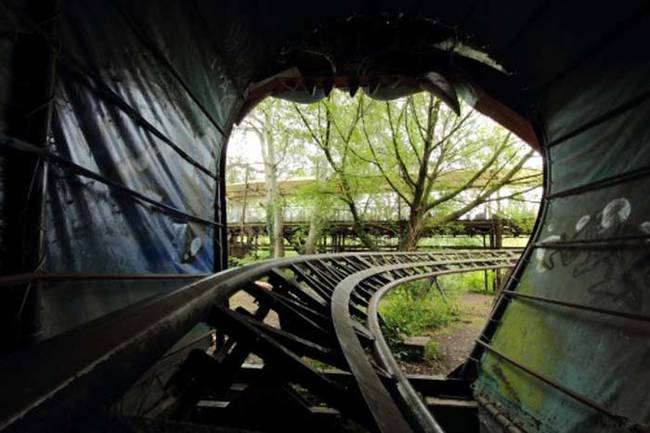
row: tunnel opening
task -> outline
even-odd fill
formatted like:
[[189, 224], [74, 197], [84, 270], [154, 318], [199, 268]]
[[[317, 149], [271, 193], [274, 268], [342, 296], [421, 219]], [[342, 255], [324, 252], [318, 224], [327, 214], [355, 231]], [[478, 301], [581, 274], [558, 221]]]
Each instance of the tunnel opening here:
[[[408, 250], [435, 251], [489, 248], [510, 248], [521, 253], [526, 245], [539, 208], [528, 200], [541, 197], [541, 159], [526, 151], [528, 146], [462, 102], [458, 114], [425, 91], [403, 88], [388, 101], [368, 96], [363, 88], [352, 98], [347, 90], [334, 90], [318, 102], [307, 103], [301, 98], [266, 100], [248, 114], [234, 131], [229, 146], [226, 193], [229, 219], [229, 247], [232, 264], [245, 264], [271, 257], [319, 253]], [[383, 332], [406, 373], [447, 374], [464, 361], [489, 314], [491, 304], [509, 273], [507, 269], [473, 272], [468, 279], [458, 275], [430, 279], [397, 288], [382, 303]], [[418, 125], [430, 125], [431, 137], [417, 133]], [[417, 188], [431, 193], [420, 202], [415, 195]], [[427, 214], [413, 216], [412, 209], [429, 207]], [[251, 357], [250, 363], [260, 364], [259, 357]], [[415, 244], [405, 245], [414, 235]], [[418, 174], [424, 167], [427, 177]], [[479, 172], [487, 175], [472, 179]], [[423, 163], [420, 155], [428, 155]]]
[[[466, 364], [446, 381], [418, 384], [440, 393], [459, 392], [470, 401], [481, 431], [623, 432], [647, 430], [650, 413], [642, 398], [647, 394], [647, 308], [648, 272], [647, 131], [648, 9], [643, 2], [617, 5], [547, 2], [510, 3], [462, 1], [450, 4], [308, 5], [193, 2], [191, 6], [174, 1], [162, 9], [153, 2], [104, 1], [91, 5], [72, 0], [63, 3], [60, 14], [22, 1], [2, 3], [2, 110], [3, 264], [8, 352], [0, 361], [10, 402], [2, 409], [2, 430], [39, 431], [55, 425], [71, 431], [87, 422], [109, 423], [105, 417], [82, 416], [111, 404], [198, 322], [216, 323], [282, 366], [271, 372], [243, 372], [257, 379], [307, 383], [332, 401], [347, 396], [338, 406], [372, 431], [418, 430], [417, 399], [402, 406], [392, 399], [390, 374], [357, 351], [375, 338], [357, 323], [375, 292], [410, 273], [432, 273], [466, 260], [495, 266], [512, 258], [492, 256], [483, 258], [385, 255], [322, 257], [316, 262], [290, 259], [205, 275], [226, 268], [224, 145], [233, 123], [264, 96], [275, 93], [294, 98], [313, 98], [335, 86], [389, 93], [426, 85], [453, 104], [449, 84], [471, 90], [476, 104], [545, 154], [545, 196], [534, 235]], [[304, 368], [286, 347], [326, 356], [322, 349], [269, 328], [262, 331], [222, 304], [235, 289], [246, 287], [267, 309], [272, 295], [256, 281], [284, 288], [313, 306], [327, 300], [339, 346], [351, 349], [325, 353], [355, 371], [352, 379], [324, 377]], [[366, 66], [355, 60], [354, 36], [372, 48], [393, 40], [390, 22], [404, 23], [402, 33], [438, 45], [435, 69], [418, 54], [395, 59], [396, 51], [381, 52]], [[174, 402], [197, 404], [195, 383], [213, 387], [214, 363], [194, 351], [174, 383], [160, 391]], [[345, 40], [334, 47], [350, 53], [349, 63], [333, 63], [323, 55], [319, 31], [300, 35], [329, 22]], [[314, 312], [297, 327], [296, 311], [285, 307], [292, 332], [320, 333]], [[138, 419], [128, 428], [180, 427], [178, 419]], [[272, 420], [293, 404], [244, 406]], [[498, 63], [470, 57], [465, 46], [489, 53]], [[233, 363], [248, 350], [243, 344], [228, 349]], [[387, 67], [403, 61], [411, 76]], [[299, 66], [288, 73], [279, 53]], [[393, 416], [384, 424], [377, 403]], [[441, 44], [451, 31], [456, 37], [451, 47]], [[40, 320], [46, 325], [43, 341], [37, 341]], [[181, 279], [207, 277], [188, 287]], [[42, 369], [45, 359], [57, 363], [57, 369]], [[347, 22], [367, 31], [356, 36]], [[423, 84], [423, 76], [432, 71], [439, 74]], [[305, 42], [285, 49], [287, 40]], [[408, 16], [436, 17], [435, 22]], [[43, 240], [43, 221], [50, 223]], [[57, 21], [58, 35], [49, 27]]]

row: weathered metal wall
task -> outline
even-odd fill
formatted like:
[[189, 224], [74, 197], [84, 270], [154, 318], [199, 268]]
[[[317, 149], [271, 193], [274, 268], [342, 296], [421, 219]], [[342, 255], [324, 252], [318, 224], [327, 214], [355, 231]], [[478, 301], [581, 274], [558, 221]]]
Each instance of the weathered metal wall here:
[[[521, 72], [531, 81], [531, 91], [537, 94], [538, 113], [545, 126], [549, 175], [547, 208], [535, 243], [554, 242], [556, 247], [535, 249], [517, 283], [512, 283], [512, 290], [605, 310], [649, 316], [650, 256], [646, 238], [650, 232], [650, 204], [647, 193], [647, 168], [650, 163], [648, 77], [650, 66], [647, 8], [642, 10], [602, 3], [589, 5], [588, 20], [577, 19], [585, 10], [572, 5], [550, 5], [538, 19], [530, 24], [512, 56], [525, 57], [526, 51], [542, 57]], [[527, 431], [554, 432], [604, 432], [627, 431], [630, 425], [649, 423], [650, 415], [648, 362], [650, 355], [648, 320], [638, 320], [515, 298], [509, 304], [490, 345], [535, 372], [554, 381], [612, 413], [608, 415], [535, 378], [494, 354], [483, 355], [476, 391], [503, 405], [502, 411]], [[542, 50], [530, 50], [541, 34], [546, 38]]]

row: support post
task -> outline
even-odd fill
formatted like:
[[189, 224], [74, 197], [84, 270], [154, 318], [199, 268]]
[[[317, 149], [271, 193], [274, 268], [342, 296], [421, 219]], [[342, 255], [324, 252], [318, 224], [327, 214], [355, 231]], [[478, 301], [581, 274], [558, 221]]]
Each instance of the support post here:
[[[47, 165], [41, 158], [22, 152], [5, 150], [0, 157], [0, 190], [3, 196], [0, 205], [0, 216], [2, 223], [0, 238], [0, 274], [5, 275], [38, 271], [45, 269]], [[8, 105], [6, 128], [7, 135], [44, 147], [48, 145], [54, 90], [56, 62], [56, 53], [40, 34], [27, 27], [17, 28], [10, 61], [10, 85], [11, 93]], [[11, 351], [17, 346], [39, 338], [42, 333], [40, 283], [14, 286], [3, 294], [1, 305], [3, 322], [0, 326], [4, 342], [2, 351]], [[39, 30], [55, 39], [59, 0], [40, 1], [28, 0], [23, 3], [22, 16], [39, 26]]]

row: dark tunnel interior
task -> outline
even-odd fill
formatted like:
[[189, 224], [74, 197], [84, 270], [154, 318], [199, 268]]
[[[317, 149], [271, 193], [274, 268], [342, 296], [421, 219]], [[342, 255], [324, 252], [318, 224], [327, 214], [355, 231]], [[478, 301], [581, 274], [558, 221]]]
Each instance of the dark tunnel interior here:
[[[390, 1], [246, 1], [1, 0], [0, 9], [0, 249], [2, 328], [0, 431], [141, 432], [188, 431], [336, 431], [329, 419], [351, 419], [367, 431], [458, 432], [650, 432], [650, 300], [650, 203], [647, 192], [650, 157], [650, 55], [650, 7], [647, 2], [458, 0], [454, 2]], [[427, 89], [455, 110], [460, 100], [505, 126], [544, 156], [544, 196], [532, 238], [521, 257], [491, 256], [378, 255], [280, 259], [227, 270], [225, 156], [230, 131], [262, 99], [273, 96], [305, 104], [323, 99], [334, 87], [385, 101]], [[396, 371], [366, 360], [367, 353], [383, 358], [372, 328], [373, 301], [395, 281], [416, 276], [399, 273], [416, 263], [422, 275], [451, 272], [470, 262], [474, 270], [517, 263], [470, 357], [448, 379], [403, 382]], [[224, 386], [222, 378], [285, 388], [297, 384], [333, 404], [337, 417], [311, 409], [307, 414], [263, 391], [230, 412], [195, 408]], [[272, 330], [227, 308], [227, 298], [242, 289], [284, 311], [282, 330]], [[323, 356], [349, 374], [329, 377], [305, 367], [294, 353]], [[227, 329], [223, 359], [185, 350], [205, 346], [207, 330]], [[145, 399], [139, 382], [166, 367], [168, 383]], [[245, 357], [259, 350], [266, 363], [261, 371], [238, 370]], [[425, 393], [433, 400], [458, 398], [461, 403], [430, 411], [421, 402]], [[363, 303], [367, 324], [359, 324], [355, 301]], [[152, 405], [146, 416], [133, 416], [141, 405]], [[316, 340], [310, 341], [301, 333], [311, 326]], [[260, 302], [257, 316], [271, 308]], [[180, 370], [169, 359], [184, 361]]]

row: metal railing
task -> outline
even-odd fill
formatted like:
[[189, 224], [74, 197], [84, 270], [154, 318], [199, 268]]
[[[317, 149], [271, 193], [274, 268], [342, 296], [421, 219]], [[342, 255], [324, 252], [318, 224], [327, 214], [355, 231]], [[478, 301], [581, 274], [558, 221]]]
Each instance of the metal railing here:
[[[0, 409], [0, 431], [49, 431], [68, 425], [90, 409], [109, 406], [120, 400], [145, 372], [155, 370], [157, 361], [197, 323], [207, 322], [222, 336], [214, 354], [193, 350], [161, 387], [159, 396], [150, 407], [140, 406], [129, 414], [150, 417], [164, 412], [166, 419], [188, 419], [201, 401], [225, 393], [230, 389], [249, 354], [259, 355], [271, 373], [269, 381], [281, 383], [297, 383], [334, 408], [373, 431], [440, 431], [394, 363], [378, 328], [377, 303], [382, 294], [403, 282], [427, 276], [514, 266], [519, 253], [507, 250], [455, 251], [392, 253], [330, 254], [269, 260], [215, 274], [166, 295], [147, 300], [93, 321], [0, 360], [0, 373], [5, 395], [12, 395]], [[343, 386], [313, 367], [308, 358], [351, 373], [354, 381]], [[255, 300], [256, 308], [229, 307], [229, 299], [239, 293], [246, 293]], [[277, 323], [269, 324], [270, 312], [276, 313]], [[45, 361], [53, 368], [42, 368]]]

